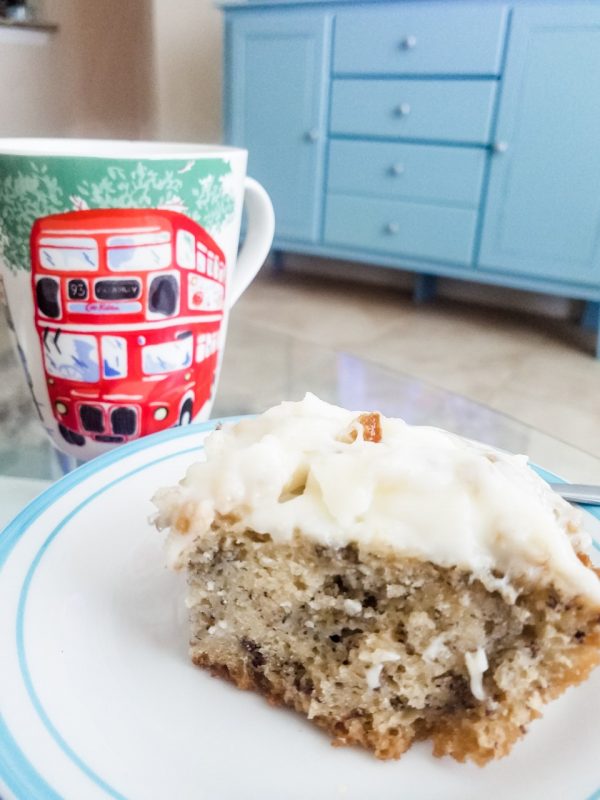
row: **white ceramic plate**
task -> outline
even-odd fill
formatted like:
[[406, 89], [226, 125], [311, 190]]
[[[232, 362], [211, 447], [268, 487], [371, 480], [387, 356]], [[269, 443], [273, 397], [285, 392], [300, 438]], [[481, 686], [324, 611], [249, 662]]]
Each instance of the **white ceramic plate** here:
[[482, 769], [432, 757], [429, 743], [416, 744], [399, 762], [380, 762], [361, 750], [330, 748], [327, 737], [296, 714], [271, 707], [261, 698], [214, 679], [188, 662], [182, 575], [171, 574], [163, 565], [162, 537], [147, 524], [154, 488], [177, 481], [191, 462], [200, 456], [210, 424], [177, 429], [133, 443], [90, 463], [62, 479], [29, 505], [0, 536], [0, 706], [0, 784], [4, 800], [107, 800], [266, 800], [355, 799], [415, 800], [485, 798], [585, 800], [600, 798], [599, 723], [600, 672], [550, 705], [509, 757]]

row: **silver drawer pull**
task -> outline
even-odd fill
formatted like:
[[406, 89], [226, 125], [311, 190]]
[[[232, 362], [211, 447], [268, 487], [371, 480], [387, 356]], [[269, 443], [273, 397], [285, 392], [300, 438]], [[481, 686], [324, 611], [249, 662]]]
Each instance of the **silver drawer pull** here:
[[404, 102], [399, 104], [395, 107], [394, 112], [396, 116], [407, 116], [410, 114], [411, 110], [410, 104]]
[[405, 170], [404, 164], [398, 162], [391, 165], [389, 169], [390, 174], [394, 176], [399, 176], [403, 174]]
[[400, 226], [398, 222], [388, 222], [385, 228], [386, 233], [393, 235], [398, 234], [400, 230]]
[[508, 150], [508, 142], [500, 140], [494, 143], [492, 147], [494, 153], [501, 154], [505, 154]]
[[400, 45], [401, 49], [405, 49], [406, 50], [415, 48], [417, 43], [417, 38], [413, 35], [408, 35], [402, 40]]

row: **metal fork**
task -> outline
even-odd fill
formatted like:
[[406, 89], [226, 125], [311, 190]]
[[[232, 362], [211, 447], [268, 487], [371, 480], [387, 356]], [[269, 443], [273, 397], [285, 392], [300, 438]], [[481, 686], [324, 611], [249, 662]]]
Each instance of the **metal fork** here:
[[571, 484], [557, 483], [549, 483], [550, 487], [565, 499], [571, 502], [575, 502], [593, 505], [600, 505], [600, 485]]

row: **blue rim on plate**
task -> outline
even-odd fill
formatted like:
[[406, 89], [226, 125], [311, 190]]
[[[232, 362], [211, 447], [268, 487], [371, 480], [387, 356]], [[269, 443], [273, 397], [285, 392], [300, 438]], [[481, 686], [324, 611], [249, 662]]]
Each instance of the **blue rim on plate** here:
[[[82, 480], [131, 455], [167, 441], [174, 441], [212, 430], [220, 422], [236, 422], [243, 418], [238, 416], [167, 430], [127, 444], [92, 460], [63, 477], [30, 502], [0, 534], [0, 570], [13, 548], [35, 518]], [[68, 521], [92, 500], [117, 483], [162, 461], [204, 449], [200, 444], [149, 461], [120, 476], [89, 495], [65, 516], [49, 534], [31, 563], [21, 590], [17, 615], [17, 652], [23, 679], [32, 704], [47, 731], [65, 754], [97, 787], [114, 800], [128, 800], [93, 771], [77, 754], [61, 736], [47, 715], [36, 693], [31, 680], [24, 647], [23, 630], [24, 613], [29, 589], [34, 574], [48, 546]], [[20, 749], [0, 715], [0, 778], [18, 800], [63, 800], [38, 772]], [[551, 472], [533, 465], [542, 478], [549, 481], [566, 482]], [[590, 514], [600, 520], [600, 507], [582, 506]], [[586, 799], [600, 800], [600, 788]], [[600, 542], [593, 539], [594, 547], [600, 552]]]

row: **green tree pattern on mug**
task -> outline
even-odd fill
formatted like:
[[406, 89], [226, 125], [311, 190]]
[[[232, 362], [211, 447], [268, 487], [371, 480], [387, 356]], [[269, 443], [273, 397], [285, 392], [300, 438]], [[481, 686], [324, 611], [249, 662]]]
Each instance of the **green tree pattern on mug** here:
[[0, 253], [11, 271], [30, 270], [29, 239], [33, 224], [37, 218], [68, 211], [104, 208], [162, 208], [183, 212], [214, 235], [233, 216], [234, 204], [233, 194], [228, 190], [226, 178], [231, 172], [231, 164], [225, 159], [204, 159], [178, 162], [156, 160], [151, 164], [125, 159], [114, 160], [99, 158], [86, 164], [87, 179], [81, 181], [76, 159], [50, 156], [42, 165], [22, 156], [13, 156], [2, 163], [0, 174]]

